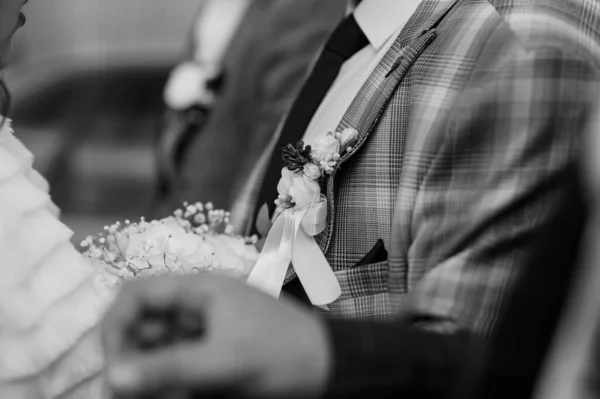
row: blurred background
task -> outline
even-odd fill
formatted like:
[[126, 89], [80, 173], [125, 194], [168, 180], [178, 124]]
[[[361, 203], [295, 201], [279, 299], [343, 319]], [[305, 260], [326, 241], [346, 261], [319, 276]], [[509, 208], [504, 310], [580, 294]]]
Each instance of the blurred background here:
[[180, 59], [185, 50], [187, 38], [201, 0], [177, 0], [177, 7], [165, 0], [53, 0], [29, 3], [25, 8], [28, 24], [16, 35], [13, 65], [6, 70], [5, 79], [13, 95], [12, 116], [18, 137], [36, 154], [36, 165], [52, 184], [54, 201], [62, 208], [64, 221], [75, 231], [74, 242], [80, 242], [87, 234], [96, 234], [108, 223], [129, 218], [136, 219], [148, 213], [154, 193], [155, 176], [153, 145], [164, 109], [162, 91], [170, 70]]

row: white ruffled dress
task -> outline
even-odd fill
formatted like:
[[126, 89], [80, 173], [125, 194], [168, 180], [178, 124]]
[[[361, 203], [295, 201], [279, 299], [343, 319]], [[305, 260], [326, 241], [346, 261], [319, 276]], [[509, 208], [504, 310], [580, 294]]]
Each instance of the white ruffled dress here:
[[96, 274], [95, 268], [69, 242], [72, 232], [58, 220], [58, 210], [51, 200], [47, 181], [32, 168], [33, 156], [14, 136], [8, 123], [0, 131], [0, 399], [95, 399], [108, 397], [102, 378], [103, 361], [99, 333], [99, 323], [114, 294], [95, 284]]

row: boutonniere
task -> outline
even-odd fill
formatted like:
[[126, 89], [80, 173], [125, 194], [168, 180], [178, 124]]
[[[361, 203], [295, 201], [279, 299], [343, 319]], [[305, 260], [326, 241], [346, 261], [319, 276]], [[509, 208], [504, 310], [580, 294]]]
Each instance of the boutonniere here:
[[335, 167], [345, 153], [352, 151], [352, 147], [358, 139], [358, 133], [356, 129], [346, 128], [343, 132], [329, 133], [318, 141], [314, 146], [306, 145], [301, 141], [295, 145], [289, 144], [282, 149], [282, 156], [285, 166], [282, 171], [282, 177], [278, 186], [279, 197], [275, 201], [277, 208], [277, 216], [288, 209], [295, 208], [301, 209], [310, 206], [314, 206], [323, 199], [321, 195], [321, 189], [325, 184], [329, 175], [333, 173]]
[[314, 238], [325, 229], [327, 216], [327, 201], [322, 189], [338, 163], [345, 154], [351, 151], [358, 138], [358, 130], [351, 128], [347, 128], [341, 132], [329, 133], [319, 140], [313, 147], [301, 141], [295, 145], [290, 144], [282, 149], [282, 155], [285, 165], [277, 188], [279, 196], [274, 200], [277, 207], [273, 224], [260, 257], [248, 280], [249, 284], [279, 297], [290, 260], [294, 266], [295, 270], [311, 302], [317, 306], [324, 306], [336, 300], [342, 292], [338, 281]]
[[177, 111], [184, 111], [197, 106], [209, 108], [214, 104], [215, 98], [215, 93], [210, 86], [210, 82], [218, 78], [221, 71], [217, 66], [198, 63], [198, 62], [189, 61], [181, 64], [174, 68], [170, 75], [163, 94], [166, 105], [171, 109]]

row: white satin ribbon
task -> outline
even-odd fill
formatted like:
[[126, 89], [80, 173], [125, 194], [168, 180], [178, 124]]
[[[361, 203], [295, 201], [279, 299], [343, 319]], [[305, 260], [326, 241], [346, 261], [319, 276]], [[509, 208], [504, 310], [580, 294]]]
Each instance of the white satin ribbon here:
[[341, 288], [334, 273], [320, 248], [313, 237], [323, 231], [326, 225], [327, 209], [326, 199], [322, 198], [318, 204], [299, 209], [292, 208], [285, 211], [276, 219], [267, 237], [262, 252], [247, 281], [248, 284], [277, 298], [280, 296], [287, 270], [291, 261], [306, 293], [312, 304], [316, 306], [324, 306], [333, 302], [341, 295]]

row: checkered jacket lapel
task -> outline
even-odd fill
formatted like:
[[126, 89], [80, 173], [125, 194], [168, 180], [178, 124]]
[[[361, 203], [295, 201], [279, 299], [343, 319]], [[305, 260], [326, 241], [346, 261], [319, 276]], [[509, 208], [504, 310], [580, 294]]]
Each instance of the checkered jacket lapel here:
[[[356, 146], [342, 158], [336, 169], [329, 179], [327, 187], [328, 211], [328, 224], [324, 232], [316, 237], [316, 241], [324, 252], [328, 250], [334, 221], [335, 203], [335, 176], [340, 167], [357, 152], [368, 138], [377, 123], [379, 117], [386, 106], [392, 94], [415, 61], [426, 48], [435, 38], [437, 34], [435, 28], [459, 0], [448, 1], [428, 1], [422, 2], [417, 11], [412, 16], [389, 50], [367, 80], [347, 110], [336, 130], [340, 131], [351, 126], [359, 131], [359, 139]], [[284, 284], [297, 277], [292, 266], [288, 270]]]
[[343, 164], [358, 152], [369, 137], [391, 96], [413, 64], [426, 48], [437, 36], [436, 26], [458, 1], [454, 0], [448, 2], [436, 3], [422, 3], [420, 9], [416, 12], [383, 59], [376, 68], [354, 100], [344, 116], [336, 131], [340, 132], [347, 127], [353, 127], [359, 131], [359, 140], [354, 148], [342, 158], [328, 181], [327, 187], [328, 209], [328, 225], [326, 229], [317, 239], [323, 251], [327, 252], [331, 239], [331, 233], [335, 219], [333, 215], [335, 211], [335, 179], [337, 172]]

